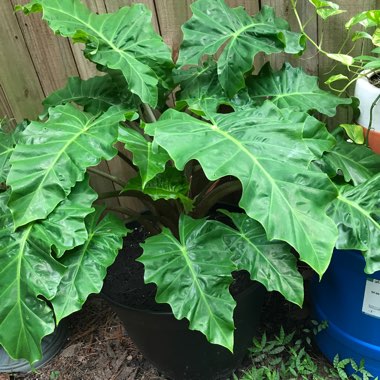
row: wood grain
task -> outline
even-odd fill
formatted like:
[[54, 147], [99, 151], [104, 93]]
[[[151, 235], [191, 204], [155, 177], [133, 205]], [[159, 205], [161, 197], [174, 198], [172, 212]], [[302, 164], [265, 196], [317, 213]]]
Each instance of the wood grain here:
[[11, 109], [14, 117], [18, 120], [22, 120], [22, 118], [35, 118], [42, 109], [40, 104], [43, 97], [43, 91], [26, 43], [15, 16], [11, 2], [8, 0], [0, 2], [0, 12], [1, 16], [0, 29], [0, 84], [7, 99], [2, 98], [0, 105], [8, 104], [7, 109], [1, 109], [0, 114], [4, 114]]
[[[21, 12], [16, 12], [16, 19], [28, 48], [35, 70], [41, 84], [45, 97], [53, 91], [63, 86], [66, 82], [69, 76], [77, 76], [78, 72], [68, 39], [57, 37], [48, 26], [41, 18], [41, 14], [33, 14], [26, 16]], [[12, 5], [24, 4], [28, 3], [28, 0], [11, 0]]]
[[[24, 4], [28, 0], [0, 0], [1, 21], [0, 26], [0, 118], [6, 115], [20, 120], [25, 117], [34, 119], [41, 110], [41, 101], [45, 95], [62, 86], [69, 75], [79, 75], [83, 78], [88, 78], [98, 73], [95, 66], [83, 57], [81, 44], [73, 44], [66, 39], [54, 35], [38, 15], [26, 16], [20, 13], [14, 14], [13, 5], [20, 3]], [[345, 34], [344, 24], [352, 15], [367, 9], [380, 9], [380, 0], [334, 0], [347, 10], [345, 14], [333, 17], [325, 22], [316, 16], [312, 5], [306, 0], [298, 0], [298, 11], [303, 22], [311, 18], [305, 31], [317, 42], [323, 37], [323, 48], [330, 52], [337, 52], [343, 41]], [[192, 16], [190, 6], [195, 0], [141, 0], [152, 12], [152, 22], [154, 27], [163, 37], [165, 41], [177, 52], [182, 38], [181, 25]], [[308, 73], [320, 76], [322, 82], [330, 75], [337, 72], [331, 60], [320, 54], [316, 54], [316, 49], [309, 44], [307, 51], [300, 59], [277, 54], [269, 58], [261, 56], [254, 61], [259, 66], [268, 58], [274, 67], [279, 68], [285, 60], [301, 65]], [[290, 0], [226, 0], [231, 7], [244, 6], [249, 14], [254, 15], [263, 4], [273, 6], [278, 16], [286, 18], [294, 31], [298, 31], [299, 27], [290, 6]], [[82, 0], [95, 12], [100, 13], [113, 12], [124, 6], [139, 2], [138, 0]], [[125, 169], [118, 157], [108, 163], [103, 163], [98, 167], [126, 180], [135, 174]], [[115, 190], [115, 186], [109, 181], [93, 176], [92, 181], [99, 193]], [[107, 201], [110, 206], [125, 205], [137, 209], [141, 208], [140, 202], [122, 197], [122, 199]], [[347, 110], [342, 110], [334, 121], [334, 125], [348, 118]], [[359, 42], [351, 54], [359, 54], [362, 45]], [[363, 50], [369, 50], [366, 44]]]
[[[333, 53], [339, 52], [343, 44], [346, 33], [345, 24], [352, 16], [362, 11], [375, 8], [376, 4], [376, 0], [363, 0], [358, 2], [343, 0], [334, 1], [339, 4], [342, 9], [347, 11], [342, 14], [334, 16], [325, 21], [320, 18], [318, 20], [319, 41], [322, 43], [322, 47], [326, 52]], [[319, 54], [319, 71], [318, 73], [321, 87], [327, 89], [327, 87], [324, 83], [331, 75], [340, 74], [351, 76], [349, 72], [341, 65], [337, 65], [334, 61], [322, 54]], [[334, 128], [342, 123], [351, 122], [352, 114], [349, 108], [340, 107], [335, 118], [327, 121], [330, 128]], [[352, 44], [350, 40], [342, 50], [342, 53], [351, 51], [349, 55], [355, 56], [360, 55], [362, 47], [364, 53], [368, 51], [368, 46], [360, 42], [355, 44], [354, 48], [351, 50]], [[347, 83], [343, 82], [336, 82], [333, 87], [340, 89]], [[348, 95], [353, 95], [354, 89], [352, 85], [348, 90]]]

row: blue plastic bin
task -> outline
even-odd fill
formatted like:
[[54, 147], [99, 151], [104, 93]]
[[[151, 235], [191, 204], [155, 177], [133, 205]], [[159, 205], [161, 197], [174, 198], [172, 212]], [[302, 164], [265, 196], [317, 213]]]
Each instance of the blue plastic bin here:
[[[353, 358], [358, 364], [361, 359], [365, 359], [365, 368], [375, 376], [380, 376], [380, 295], [376, 294], [380, 286], [373, 279], [380, 280], [380, 271], [370, 275], [364, 273], [365, 262], [361, 252], [357, 251], [347, 251], [335, 250], [331, 263], [321, 282], [316, 279], [311, 283], [311, 293], [314, 310], [314, 316], [317, 321], [328, 321], [328, 328], [317, 335], [316, 340], [319, 348], [331, 362], [337, 353], [341, 359], [346, 358]], [[363, 304], [367, 285], [366, 301], [363, 310]]]

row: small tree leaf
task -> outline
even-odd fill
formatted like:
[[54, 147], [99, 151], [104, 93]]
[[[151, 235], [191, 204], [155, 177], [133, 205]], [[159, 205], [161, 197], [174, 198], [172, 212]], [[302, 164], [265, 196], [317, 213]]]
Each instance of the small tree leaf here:
[[345, 10], [329, 9], [325, 8], [321, 8], [317, 10], [317, 14], [323, 18], [325, 20], [332, 16], [340, 14], [346, 12]]
[[[234, 337], [233, 311], [236, 304], [228, 289], [232, 281], [231, 272], [236, 268], [231, 260], [229, 251], [225, 246], [223, 240], [223, 234], [226, 227], [221, 223], [211, 223], [203, 219], [194, 220], [187, 216], [182, 215], [179, 222], [180, 240], [176, 239], [168, 229], [164, 228], [161, 234], [148, 238], [142, 246], [144, 253], [138, 260], [145, 265], [145, 283], [157, 283], [157, 290], [156, 301], [160, 303], [170, 303], [174, 316], [178, 319], [187, 318], [190, 322], [189, 329], [201, 331], [211, 343], [219, 344], [233, 351]], [[217, 256], [217, 265], [214, 264]]]
[[330, 76], [325, 82], [325, 84], [331, 84], [337, 81], [342, 80], [348, 80], [350, 79], [346, 76], [342, 74], [338, 74], [336, 75]]
[[349, 138], [356, 144], [362, 145], [365, 141], [363, 127], [359, 125], [355, 124], [341, 124], [340, 127], [344, 129], [346, 132]]
[[372, 37], [372, 43], [376, 46], [380, 46], [380, 29], [378, 26], [375, 31]]
[[355, 61], [353, 57], [348, 55], [342, 54], [338, 54], [326, 53], [326, 57], [327, 56], [332, 59], [341, 63], [344, 65], [349, 66], [353, 65]]
[[316, 0], [309, 0], [309, 2], [315, 6], [317, 14], [323, 18], [324, 20], [334, 15], [344, 13], [345, 11], [339, 9], [339, 5], [335, 3], [330, 1]]
[[354, 42], [360, 39], [371, 39], [372, 41], [372, 36], [368, 33], [361, 31], [357, 31], [353, 34], [352, 41]]
[[346, 28], [349, 29], [353, 26], [359, 23], [366, 28], [369, 27], [380, 26], [380, 10], [371, 10], [367, 11], [361, 12], [351, 18], [345, 25]]
[[70, 314], [81, 309], [88, 296], [92, 293], [99, 293], [102, 287], [104, 279], [106, 275], [107, 269], [114, 261], [118, 252], [122, 246], [122, 239], [128, 232], [121, 220], [111, 214], [107, 214], [101, 221], [100, 219], [103, 209], [99, 209], [95, 212], [87, 217], [86, 222], [88, 237], [82, 245], [68, 252], [61, 258], [60, 262], [67, 267], [67, 269], [58, 288], [57, 295], [51, 300], [55, 313], [57, 323]]

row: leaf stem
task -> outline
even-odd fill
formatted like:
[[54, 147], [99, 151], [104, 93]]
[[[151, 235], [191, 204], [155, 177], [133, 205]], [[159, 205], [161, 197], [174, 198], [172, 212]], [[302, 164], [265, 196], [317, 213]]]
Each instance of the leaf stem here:
[[142, 106], [145, 112], [146, 120], [151, 123], [156, 122], [157, 120], [155, 116], [151, 107], [147, 104], [145, 104], [144, 102]]
[[129, 157], [122, 152], [120, 151], [118, 151], [118, 156], [125, 162], [134, 170], [137, 172], [140, 170], [133, 164], [133, 163], [131, 159], [129, 159]]
[[160, 232], [160, 228], [155, 225], [155, 221], [150, 218], [139, 213], [127, 207], [107, 207], [107, 210], [117, 212], [131, 217], [142, 225], [143, 225], [146, 230], [152, 234], [156, 234]]
[[380, 98], [380, 93], [376, 98], [372, 104], [370, 108], [370, 118], [368, 127], [366, 135], [366, 145], [368, 148], [369, 140], [369, 135], [371, 128], [372, 130], [373, 116], [373, 111], [378, 102], [379, 102]]
[[108, 173], [102, 171], [95, 168], [87, 168], [87, 171], [94, 174], [98, 175], [111, 181], [117, 184], [118, 184], [124, 188], [126, 184], [126, 183], [119, 178]]
[[208, 192], [204, 197], [198, 204], [194, 212], [195, 216], [200, 218], [206, 216], [210, 209], [222, 199], [226, 196], [238, 191], [241, 190], [241, 185], [240, 181], [236, 180], [231, 182], [230, 181], [222, 184]]

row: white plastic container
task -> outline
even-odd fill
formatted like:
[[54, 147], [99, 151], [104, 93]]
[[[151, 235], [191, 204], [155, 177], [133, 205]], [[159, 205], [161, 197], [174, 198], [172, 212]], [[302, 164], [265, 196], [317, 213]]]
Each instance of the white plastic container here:
[[[367, 129], [370, 123], [370, 110], [373, 103], [380, 94], [380, 88], [377, 87], [371, 84], [365, 74], [356, 81], [355, 91], [355, 95], [360, 101], [360, 116], [356, 122], [365, 128], [364, 133], [367, 134]], [[369, 145], [375, 152], [380, 153], [380, 99], [374, 108], [372, 112], [372, 120], [371, 129], [369, 137]]]

